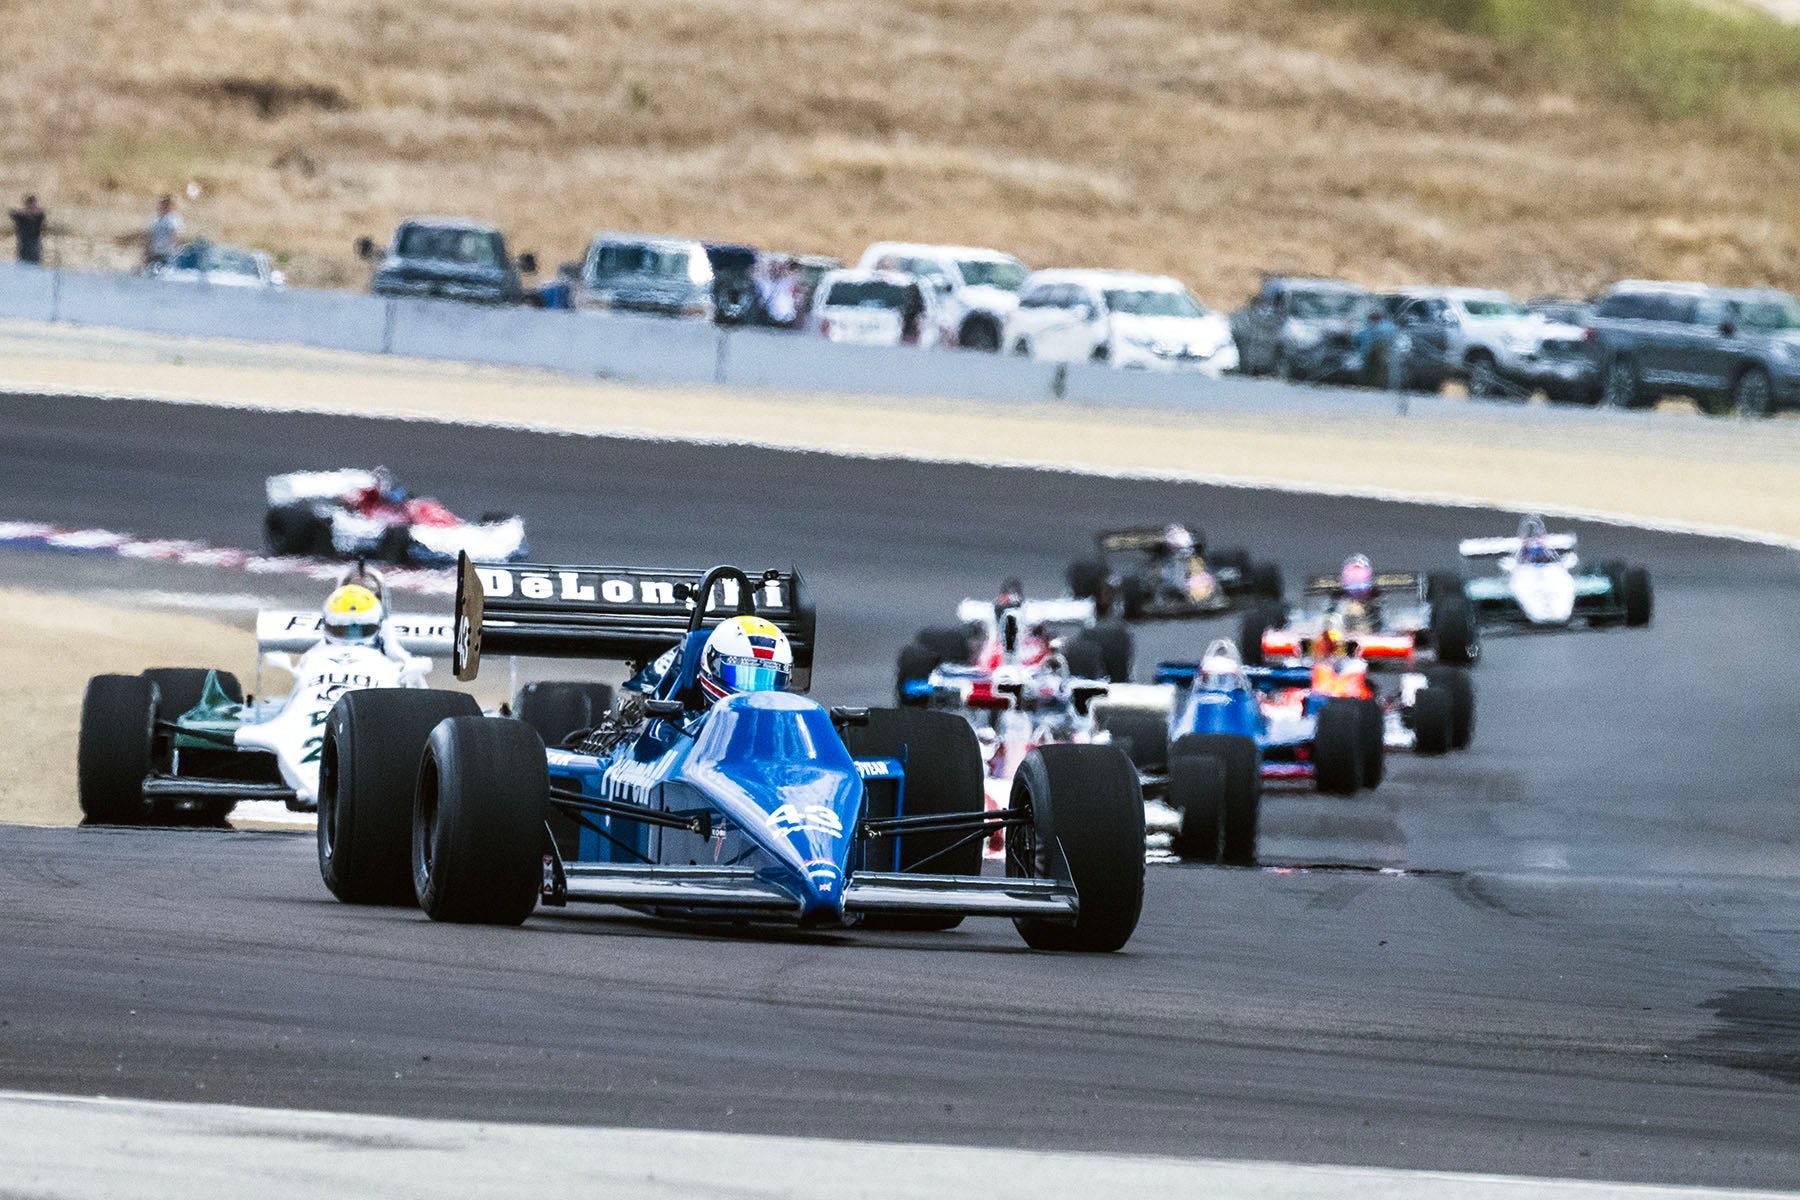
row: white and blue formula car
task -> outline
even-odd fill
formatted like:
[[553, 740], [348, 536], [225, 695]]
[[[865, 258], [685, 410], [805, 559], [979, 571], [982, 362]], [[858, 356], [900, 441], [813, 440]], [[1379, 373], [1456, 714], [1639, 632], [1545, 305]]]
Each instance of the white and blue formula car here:
[[1465, 560], [1495, 559], [1496, 572], [1460, 582], [1482, 628], [1505, 627], [1524, 629], [1649, 625], [1653, 614], [1654, 594], [1648, 569], [1615, 561], [1586, 569], [1576, 553], [1577, 540], [1573, 534], [1549, 534], [1540, 515], [1525, 516], [1515, 537], [1466, 539], [1458, 547]]

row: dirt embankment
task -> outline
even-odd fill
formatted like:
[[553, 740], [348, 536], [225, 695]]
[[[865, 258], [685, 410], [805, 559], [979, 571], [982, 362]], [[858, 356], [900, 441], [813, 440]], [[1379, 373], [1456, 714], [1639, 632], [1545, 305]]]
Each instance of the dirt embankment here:
[[1174, 272], [1218, 306], [1241, 300], [1262, 268], [1348, 275], [1372, 283], [1487, 283], [1523, 292], [1576, 291], [1629, 275], [1793, 284], [1800, 272], [1792, 93], [1778, 90], [1679, 120], [1660, 119], [1576, 69], [1550, 69], [1492, 39], [1315, 0], [1150, 0], [1098, 6], [1089, 0], [679, 0], [473, 0], [371, 5], [359, 0], [88, 0], [44, 21], [41, 5], [0, 5], [0, 39], [11, 51], [0, 107], [0, 194], [40, 193], [52, 211], [50, 253], [70, 264], [128, 264], [157, 193], [176, 191], [192, 233], [270, 248], [297, 283], [362, 287], [368, 272], [350, 251], [356, 236], [385, 237], [402, 215], [436, 211], [495, 220], [551, 269], [603, 228], [663, 231], [849, 257], [878, 237], [1000, 246], [1040, 266], [1108, 266]]

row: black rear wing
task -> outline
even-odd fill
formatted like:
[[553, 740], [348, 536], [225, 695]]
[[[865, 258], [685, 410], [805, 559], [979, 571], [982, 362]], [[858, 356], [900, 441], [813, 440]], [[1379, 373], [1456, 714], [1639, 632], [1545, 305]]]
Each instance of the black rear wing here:
[[[1425, 588], [1425, 577], [1417, 572], [1390, 572], [1375, 574], [1373, 582], [1376, 593], [1401, 594], [1411, 591], [1423, 595]], [[1335, 575], [1313, 577], [1304, 584], [1303, 593], [1308, 596], [1323, 596], [1335, 598], [1344, 594], [1340, 578]]]
[[[1162, 550], [1167, 544], [1167, 526], [1161, 526], [1103, 531], [1096, 538], [1098, 547], [1103, 553], [1140, 551], [1148, 552]], [[1198, 531], [1191, 531], [1197, 546], [1201, 540]]]
[[[815, 645], [816, 616], [799, 573], [771, 571], [752, 576], [733, 567], [716, 567], [706, 572], [615, 567], [474, 563], [465, 553], [459, 560], [452, 661], [457, 679], [474, 680], [483, 654], [594, 659], [643, 665], [679, 643], [707, 618], [720, 619], [738, 613], [758, 615], [776, 624], [789, 639], [795, 658], [794, 687], [804, 691], [809, 685]], [[709, 594], [704, 613], [695, 604], [703, 586]]]

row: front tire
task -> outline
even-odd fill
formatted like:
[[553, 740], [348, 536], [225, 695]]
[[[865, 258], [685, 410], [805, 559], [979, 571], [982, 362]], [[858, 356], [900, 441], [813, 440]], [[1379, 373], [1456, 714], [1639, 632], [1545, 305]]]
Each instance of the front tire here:
[[143, 783], [152, 770], [156, 700], [155, 685], [142, 675], [100, 675], [89, 680], [82, 703], [77, 752], [78, 800], [85, 819], [94, 823], [127, 824], [143, 822], [148, 811], [143, 794]]
[[1628, 356], [1620, 355], [1615, 357], [1609, 365], [1602, 384], [1601, 404], [1607, 408], [1630, 409], [1638, 407], [1642, 401], [1640, 380], [1636, 366]]
[[1256, 866], [1256, 837], [1262, 791], [1260, 754], [1253, 738], [1226, 734], [1188, 734], [1178, 739], [1170, 754], [1170, 805], [1183, 812], [1182, 824], [1171, 848], [1183, 859], [1239, 866]]
[[1029, 808], [1032, 823], [1007, 830], [1007, 874], [1059, 879], [1073, 886], [1079, 897], [1079, 911], [1073, 922], [1020, 917], [1014, 921], [1024, 941], [1034, 949], [1083, 952], [1112, 952], [1124, 946], [1135, 929], [1142, 909], [1145, 877], [1145, 825], [1141, 790], [1130, 760], [1114, 746], [1055, 744], [1036, 748], [1025, 757], [1014, 779], [1012, 805]]
[[331, 556], [330, 522], [304, 504], [292, 504], [267, 509], [264, 520], [264, 546], [272, 556]]
[[1429, 627], [1433, 651], [1438, 661], [1450, 665], [1466, 666], [1474, 664], [1480, 657], [1481, 643], [1473, 606], [1459, 588], [1457, 593], [1434, 601], [1430, 606]]
[[1769, 416], [1772, 407], [1773, 387], [1768, 371], [1760, 367], [1751, 367], [1738, 378], [1732, 390], [1732, 406], [1739, 416], [1755, 419]]
[[421, 907], [434, 920], [469, 924], [520, 925], [536, 907], [542, 879], [542, 861], [548, 845], [549, 782], [544, 745], [534, 729], [521, 722], [472, 715], [443, 719], [430, 733], [420, 763], [411, 824], [411, 882]]
[[1415, 738], [1415, 749], [1420, 755], [1435, 756], [1448, 752], [1454, 745], [1454, 702], [1448, 690], [1427, 686], [1416, 694], [1412, 713]]
[[412, 810], [423, 749], [433, 729], [444, 719], [481, 715], [477, 702], [465, 693], [411, 689], [366, 689], [345, 694], [330, 711], [321, 749], [317, 847], [321, 877], [330, 891], [342, 902], [357, 904], [404, 904], [416, 901], [411, 867]]
[[1112, 744], [1122, 749], [1140, 772], [1155, 773], [1166, 769], [1170, 762], [1169, 732], [1166, 714], [1158, 711], [1120, 707], [1105, 707], [1096, 712], [1096, 726], [1112, 735]]
[[[212, 672], [205, 668], [152, 668], [143, 672], [143, 676], [156, 685], [158, 692], [158, 711], [168, 719], [174, 719], [190, 711], [198, 705], [203, 697], [207, 675]], [[243, 695], [241, 683], [233, 673], [220, 670], [215, 672], [221, 690], [233, 703], [242, 703]]]
[[1644, 567], [1629, 567], [1622, 574], [1619, 585], [1625, 613], [1625, 624], [1630, 627], [1643, 627], [1649, 625], [1653, 617], [1654, 595], [1649, 572]]
[[1451, 749], [1466, 749], [1471, 743], [1476, 720], [1475, 705], [1475, 689], [1471, 675], [1465, 669], [1441, 668], [1427, 673], [1428, 687], [1442, 690], [1451, 697], [1452, 722]]

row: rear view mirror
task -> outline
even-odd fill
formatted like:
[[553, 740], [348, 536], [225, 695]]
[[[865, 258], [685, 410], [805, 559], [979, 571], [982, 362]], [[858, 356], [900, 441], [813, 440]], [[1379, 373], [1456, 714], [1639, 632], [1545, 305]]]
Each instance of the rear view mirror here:
[[293, 673], [294, 661], [290, 653], [282, 651], [272, 651], [264, 654], [262, 662], [265, 667]]
[[365, 236], [357, 238], [354, 245], [356, 255], [361, 259], [366, 261], [371, 260], [375, 257], [375, 251], [374, 244], [371, 238]]
[[537, 257], [531, 252], [526, 252], [519, 255], [517, 261], [518, 270], [524, 274], [535, 274], [538, 269]]

